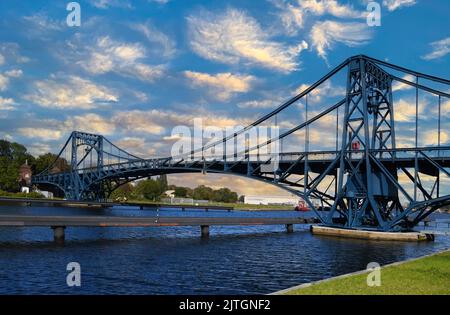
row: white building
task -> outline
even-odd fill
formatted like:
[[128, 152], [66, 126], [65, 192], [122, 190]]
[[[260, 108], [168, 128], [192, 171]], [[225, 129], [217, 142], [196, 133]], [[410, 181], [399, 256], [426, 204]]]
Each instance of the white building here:
[[244, 198], [244, 203], [246, 204], [261, 205], [293, 205], [293, 206], [297, 205], [300, 199], [300, 198], [294, 195], [288, 196], [258, 196], [246, 195]]

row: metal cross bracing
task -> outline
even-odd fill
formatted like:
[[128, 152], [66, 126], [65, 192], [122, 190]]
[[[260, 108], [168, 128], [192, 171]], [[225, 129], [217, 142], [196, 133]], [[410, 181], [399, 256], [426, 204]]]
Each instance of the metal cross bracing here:
[[[43, 187], [56, 186], [68, 199], [81, 200], [88, 199], [105, 200], [114, 189], [127, 182], [156, 175], [182, 173], [204, 172], [238, 175], [275, 185], [300, 197], [306, 202], [323, 224], [348, 228], [390, 231], [409, 230], [435, 210], [450, 204], [450, 146], [441, 143], [443, 133], [442, 126], [448, 126], [448, 120], [442, 119], [442, 105], [450, 99], [449, 91], [450, 81], [420, 73], [365, 56], [356, 56], [348, 59], [302, 92], [251, 124], [215, 141], [186, 153], [168, 157], [144, 159], [133, 155], [117, 147], [102, 136], [79, 132], [73, 132], [53, 164], [43, 172], [33, 177], [33, 184]], [[414, 125], [407, 128], [414, 130], [413, 145], [399, 147], [396, 142], [400, 122], [396, 121], [396, 103], [393, 96], [394, 84], [402, 84], [415, 92]], [[437, 121], [437, 144], [420, 146], [419, 109], [421, 91], [438, 100]], [[338, 95], [333, 106], [314, 106], [310, 104], [319, 89], [344, 72], [346, 87], [342, 95]], [[244, 139], [256, 126], [280, 125], [279, 133], [257, 137], [258, 141], [250, 145], [247, 140], [240, 151], [229, 151], [230, 146], [236, 150], [238, 141]], [[326, 129], [326, 135], [319, 140], [332, 139], [333, 147], [314, 149], [311, 134], [317, 133], [317, 129]], [[303, 109], [303, 121], [291, 120], [292, 109]], [[281, 147], [280, 152], [270, 152], [266, 149], [276, 143]]]

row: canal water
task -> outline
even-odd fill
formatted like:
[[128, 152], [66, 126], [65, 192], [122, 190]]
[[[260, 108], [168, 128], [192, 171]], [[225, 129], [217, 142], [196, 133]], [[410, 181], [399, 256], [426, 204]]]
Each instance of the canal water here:
[[[371, 262], [377, 262], [382, 265], [439, 251], [450, 247], [450, 236], [437, 236], [435, 242], [409, 243], [341, 239], [329, 237], [312, 236], [306, 226], [295, 226], [295, 234], [286, 234], [284, 226], [211, 227], [210, 239], [201, 239], [199, 227], [118, 228], [66, 228], [66, 244], [61, 245], [53, 244], [51, 228], [0, 228], [0, 294], [251, 294], [265, 294], [299, 284], [335, 276], [363, 269]], [[178, 209], [144, 210], [133, 208], [116, 207], [108, 210], [75, 208], [41, 207], [24, 207], [12, 205], [0, 207], [0, 214], [115, 215], [146, 216], [194, 216], [201, 217], [210, 216], [295, 217], [312, 215], [290, 211], [214, 211], [194, 210], [182, 211]], [[78, 262], [81, 267], [81, 287], [68, 287], [66, 283], [68, 272], [66, 268], [69, 262]], [[450, 215], [436, 214], [438, 219], [448, 219]]]

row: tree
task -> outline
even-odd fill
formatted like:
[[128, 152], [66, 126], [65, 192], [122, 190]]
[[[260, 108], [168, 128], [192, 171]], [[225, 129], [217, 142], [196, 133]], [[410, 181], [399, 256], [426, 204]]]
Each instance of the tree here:
[[148, 180], [143, 180], [138, 183], [134, 191], [134, 195], [140, 199], [145, 199], [154, 201], [158, 200], [163, 192], [162, 188], [159, 182], [155, 180], [151, 179], [146, 179]]
[[26, 148], [22, 145], [17, 143], [12, 143], [6, 140], [0, 140], [0, 189], [11, 192], [17, 192], [19, 188], [18, 182], [19, 172], [19, 167], [27, 161], [31, 164], [35, 163], [34, 162], [34, 157], [28, 153]]
[[167, 175], [165, 174], [163, 174], [158, 177], [158, 181], [160, 186], [163, 191], [163, 192], [167, 190], [168, 190], [168, 184]]
[[57, 172], [66, 171], [70, 169], [70, 166], [68, 162], [63, 158], [59, 157], [55, 154], [51, 153], [47, 153], [42, 155], [41, 155], [36, 158], [34, 167], [34, 171], [37, 175], [38, 174], [45, 170], [50, 166], [53, 166], [50, 172]]
[[185, 187], [175, 187], [174, 191], [175, 197], [184, 198], [186, 198], [188, 193], [188, 189]]
[[213, 194], [213, 189], [209, 187], [202, 185], [200, 185], [193, 190], [193, 198], [199, 200], [212, 200]]
[[126, 198], [127, 200], [131, 199], [132, 196], [135, 188], [131, 183], [125, 183], [114, 190], [111, 194], [110, 198], [114, 200], [120, 199], [122, 200]]

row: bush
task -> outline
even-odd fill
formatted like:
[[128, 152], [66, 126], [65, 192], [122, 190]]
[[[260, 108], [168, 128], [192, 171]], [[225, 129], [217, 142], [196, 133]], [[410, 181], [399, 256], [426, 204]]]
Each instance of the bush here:
[[3, 197], [23, 198], [45, 198], [45, 196], [38, 192], [32, 192], [28, 193], [22, 192], [13, 193], [0, 190], [0, 196]]

